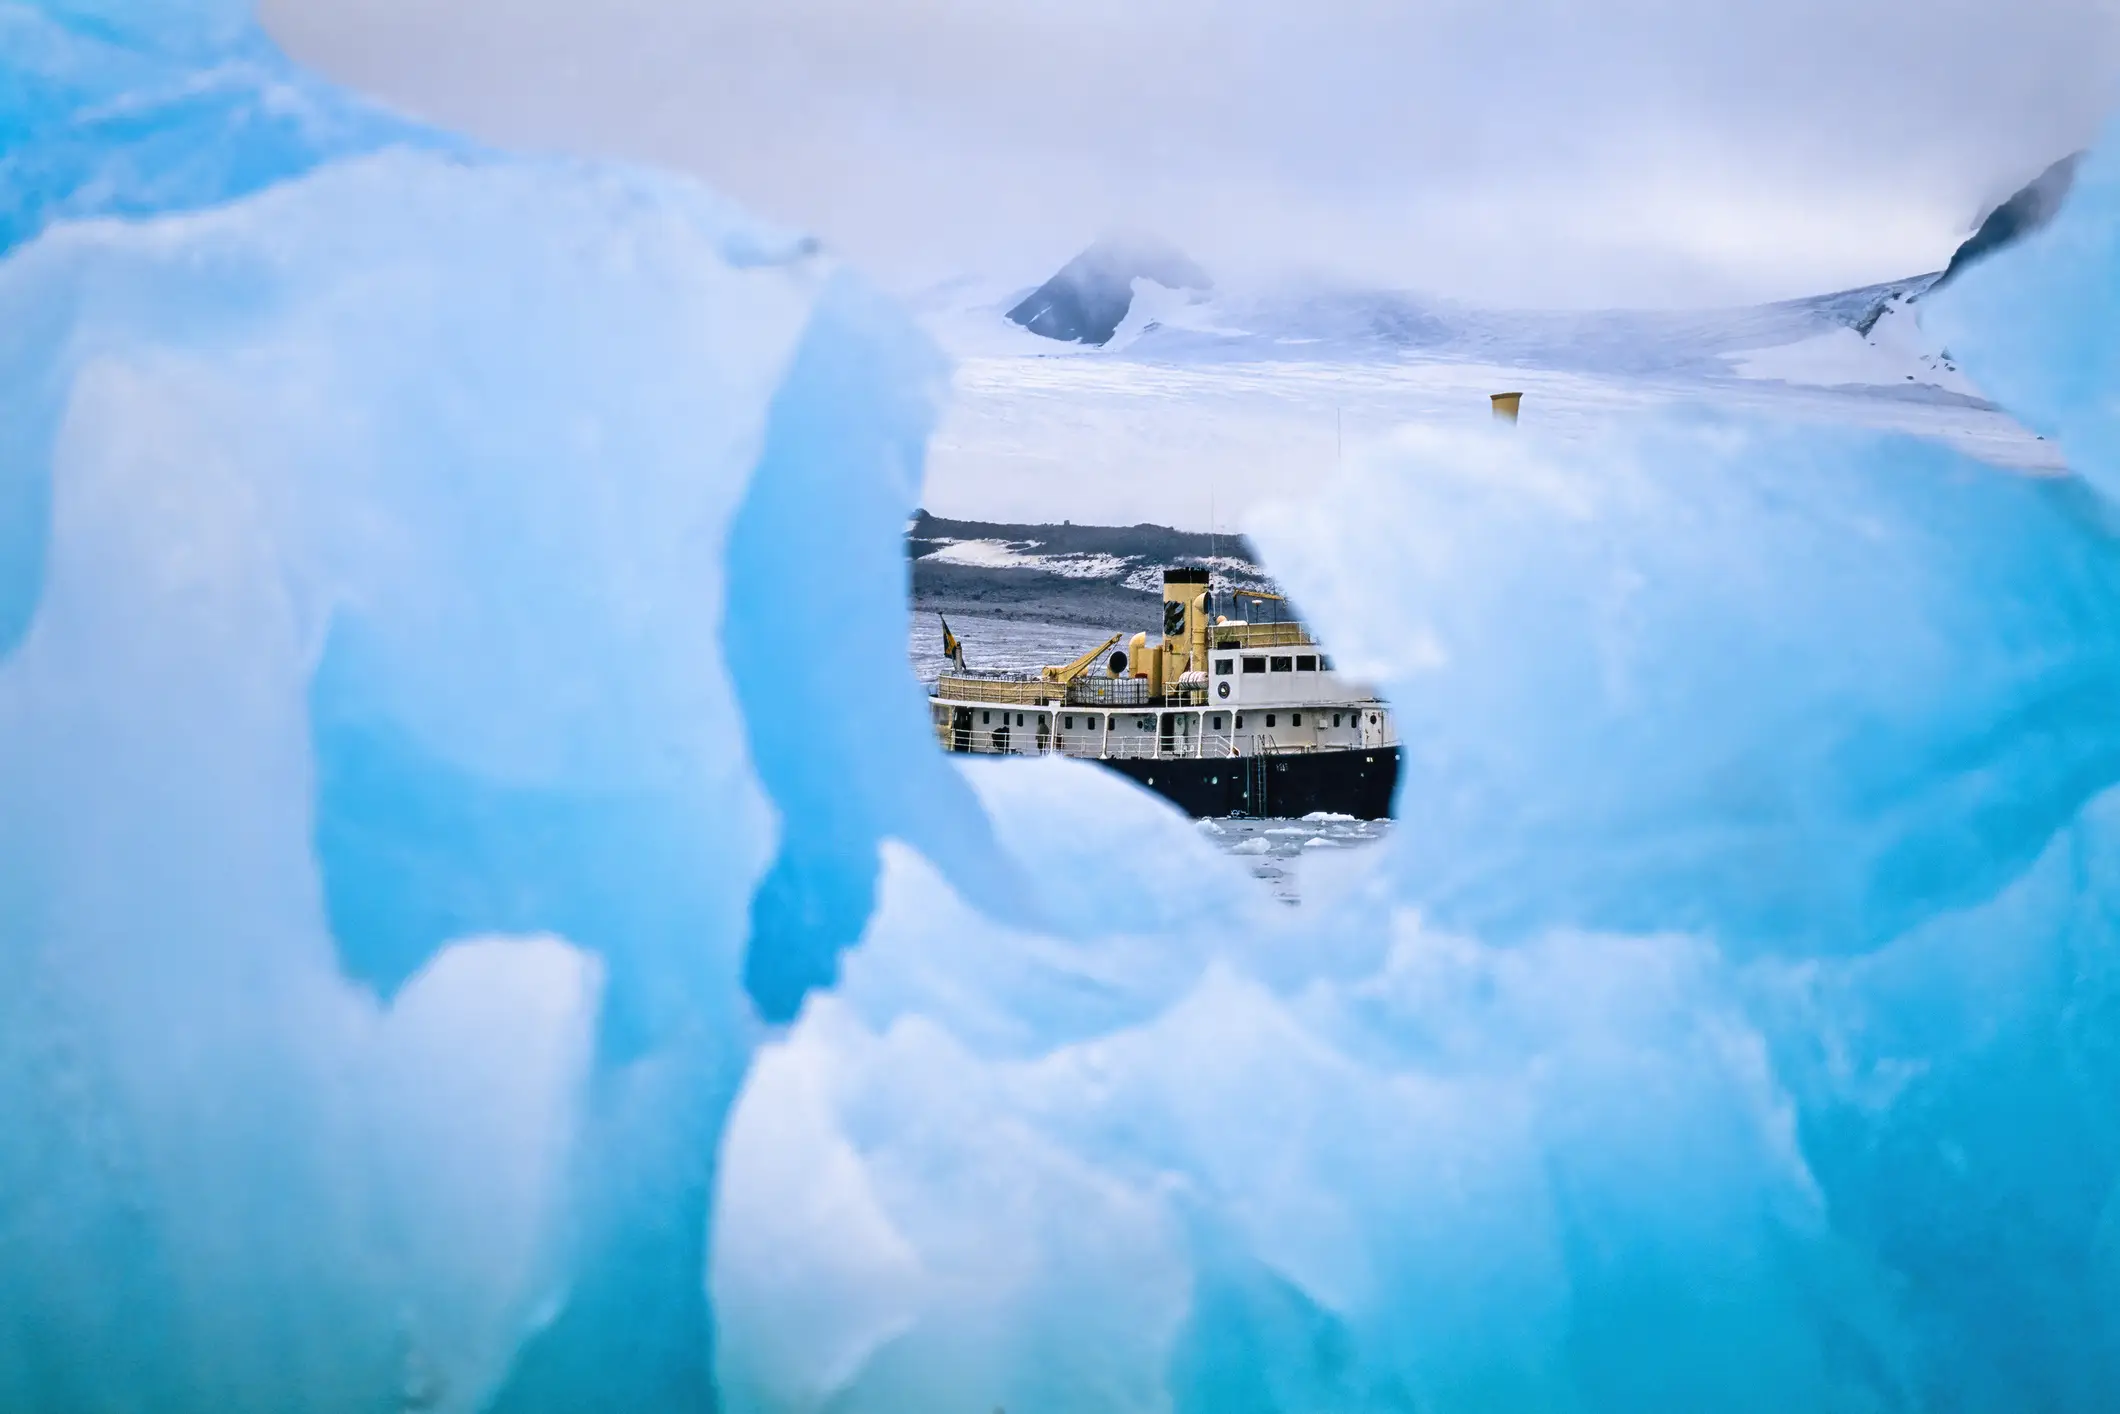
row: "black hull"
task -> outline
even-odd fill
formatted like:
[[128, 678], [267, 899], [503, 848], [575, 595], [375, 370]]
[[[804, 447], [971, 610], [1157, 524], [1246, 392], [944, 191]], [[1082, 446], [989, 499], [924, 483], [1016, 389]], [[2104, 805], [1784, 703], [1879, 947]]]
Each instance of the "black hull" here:
[[1369, 819], [1388, 818], [1400, 762], [1400, 747], [1390, 746], [1256, 756], [1195, 759], [1107, 759], [1099, 763], [1166, 797], [1193, 817], [1298, 817], [1318, 811]]

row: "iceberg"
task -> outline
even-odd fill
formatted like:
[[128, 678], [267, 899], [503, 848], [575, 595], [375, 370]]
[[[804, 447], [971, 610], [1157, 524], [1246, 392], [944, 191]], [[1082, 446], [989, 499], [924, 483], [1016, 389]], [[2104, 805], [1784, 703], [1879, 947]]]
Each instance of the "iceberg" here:
[[712, 1400], [703, 1252], [720, 1127], [763, 1026], [857, 934], [886, 833], [993, 884], [969, 893], [1006, 917], [1008, 876], [962, 783], [931, 753], [874, 773], [875, 741], [924, 730], [912, 683], [834, 735], [803, 721], [799, 758], [756, 702], [768, 674], [783, 688], [852, 632], [854, 665], [903, 679], [893, 608], [847, 617], [859, 574], [893, 574], [937, 367], [898, 318], [804, 239], [772, 232], [681, 181], [483, 152], [368, 111], [294, 72], [226, 6], [8, 6], [7, 252], [0, 271], [0, 1047], [0, 1408], [693, 1408]]
[[2120, 1398], [2120, 573], [2103, 382], [2119, 195], [2096, 154], [2061, 219], [1938, 296], [1956, 359], [2063, 442], [2081, 476], [2030, 478], [1909, 438], [1698, 417], [1619, 420], [1592, 439], [1406, 432], [1262, 525], [1259, 541], [1348, 664], [1387, 688], [1410, 743], [1398, 826], [1368, 850], [1312, 851], [1292, 910], [1167, 804], [1078, 762], [950, 764], [903, 661], [903, 547], [943, 368], [900, 315], [815, 245], [658, 174], [494, 152], [379, 111], [291, 67], [232, 1], [43, 0], [0, 7], [0, 1401], [0, 1409], [866, 1411], [2110, 1410]]
[[[1398, 825], [1376, 850], [1317, 861], [1299, 917], [1204, 916], [1145, 934], [1127, 952], [1160, 965], [1119, 970], [1096, 948], [1044, 981], [963, 953], [968, 933], [1026, 961], [1067, 943], [966, 917], [945, 872], [898, 851], [846, 975], [758, 1058], [725, 1144], [713, 1272], [724, 1396], [733, 1409], [1533, 1410], [2104, 1409], [2120, 1389], [2120, 715], [2120, 537], [2095, 464], [2079, 479], [2020, 475], [1905, 436], [1671, 415], [1616, 422], [1594, 439], [1408, 430], [1304, 502], [1259, 517], [1258, 543], [1349, 665], [1393, 699], [1409, 746]], [[2114, 268], [2086, 257], [2120, 217], [2093, 167], [2054, 244], [2033, 243], [1967, 273], [1950, 309], [2013, 362], [2005, 378], [1960, 349], [1987, 386], [2040, 382], [2104, 326], [2073, 322]], [[1151, 805], [1106, 809], [1197, 907], [1233, 899], [1243, 885], [1186, 857]], [[1065, 795], [980, 769], [968, 773], [1004, 840], [1022, 839]], [[2091, 377], [2055, 423], [2079, 463], [2102, 456]], [[2069, 341], [2029, 335], [1997, 288], [2037, 288]], [[1110, 935], [1127, 937], [1147, 892], [1112, 872]]]

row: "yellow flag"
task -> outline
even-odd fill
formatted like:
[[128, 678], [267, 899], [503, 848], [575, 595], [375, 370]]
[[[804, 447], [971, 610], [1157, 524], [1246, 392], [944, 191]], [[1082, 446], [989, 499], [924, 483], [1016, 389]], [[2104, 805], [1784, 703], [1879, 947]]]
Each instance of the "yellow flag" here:
[[942, 625], [944, 654], [960, 671], [964, 668], [962, 645], [949, 628], [946, 618], [937, 613]]

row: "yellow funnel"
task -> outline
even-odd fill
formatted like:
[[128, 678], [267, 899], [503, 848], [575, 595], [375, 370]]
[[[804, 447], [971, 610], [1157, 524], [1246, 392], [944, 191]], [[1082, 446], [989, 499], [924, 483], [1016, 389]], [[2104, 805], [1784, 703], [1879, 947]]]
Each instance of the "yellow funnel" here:
[[1523, 393], [1519, 391], [1491, 394], [1492, 414], [1499, 420], [1504, 420], [1515, 423], [1518, 419]]

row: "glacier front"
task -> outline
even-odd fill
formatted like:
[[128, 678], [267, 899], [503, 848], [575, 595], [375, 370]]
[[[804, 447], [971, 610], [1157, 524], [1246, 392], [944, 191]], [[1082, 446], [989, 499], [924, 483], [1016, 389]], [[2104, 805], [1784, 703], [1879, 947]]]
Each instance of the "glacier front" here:
[[1397, 832], [1382, 849], [1308, 861], [1304, 907], [1281, 909], [1162, 803], [1086, 766], [950, 766], [903, 661], [903, 547], [943, 368], [901, 317], [825, 254], [673, 178], [490, 151], [376, 110], [291, 68], [232, 3], [47, 0], [0, 5], [0, 1185], [0, 1409], [1465, 1411], [2109, 1410], [2120, 1391], [2120, 568], [2104, 395], [2120, 195], [2101, 155], [2054, 227], [1955, 281], [1940, 314], [1967, 369], [2060, 438], [2083, 477], [2027, 477], [1909, 438], [1699, 417], [1620, 420], [1594, 439], [1406, 433], [1257, 528], [1260, 543], [1347, 661], [1387, 685], [1410, 741]]

